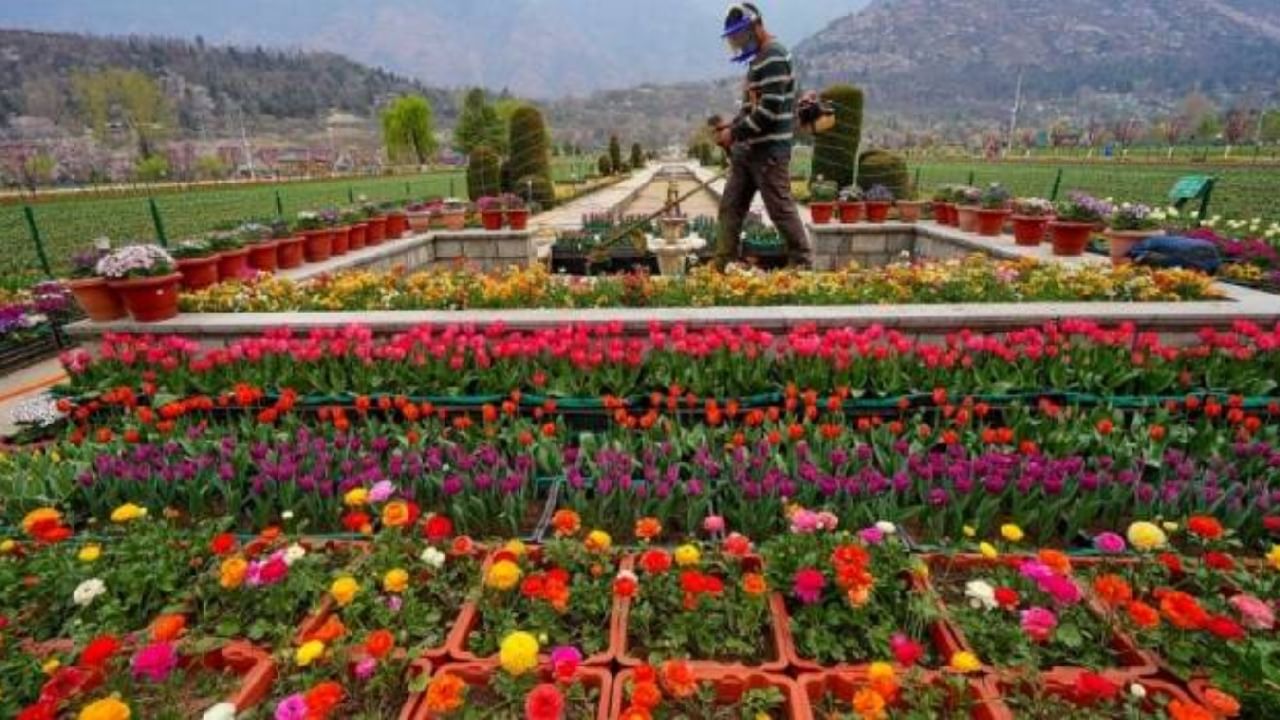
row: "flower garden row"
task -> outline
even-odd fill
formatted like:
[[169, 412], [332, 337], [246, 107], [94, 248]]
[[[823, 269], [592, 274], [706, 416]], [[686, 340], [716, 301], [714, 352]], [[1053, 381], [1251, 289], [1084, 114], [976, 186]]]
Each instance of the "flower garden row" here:
[[1129, 324], [1110, 326], [1083, 320], [1068, 320], [999, 333], [956, 331], [935, 342], [879, 327], [802, 327], [780, 334], [739, 325], [702, 328], [654, 323], [640, 336], [627, 334], [620, 325], [566, 325], [546, 330], [518, 331], [498, 324], [482, 327], [424, 325], [383, 339], [362, 326], [294, 333], [285, 327], [209, 349], [181, 336], [108, 335], [92, 354], [80, 349], [61, 356], [70, 381], [60, 390], [87, 399], [124, 386], [137, 398], [156, 396], [223, 395], [240, 386], [331, 397], [320, 402], [351, 405], [355, 394], [386, 394], [501, 402], [517, 391], [525, 404], [540, 404], [547, 396], [578, 405], [597, 398], [597, 406], [702, 408], [709, 399], [759, 403], [807, 393], [873, 401], [892, 409], [900, 397], [943, 389], [955, 396], [1029, 393], [1161, 396], [1203, 393], [1276, 396], [1280, 385], [1280, 326], [1268, 329], [1242, 321], [1228, 331], [1202, 329], [1194, 342], [1170, 344]]
[[162, 518], [135, 504], [117, 506], [105, 524], [74, 535], [67, 517], [47, 506], [25, 516], [20, 534], [0, 544], [0, 571], [9, 591], [0, 597], [0, 636], [5, 642], [0, 709], [17, 718], [381, 718], [715, 718], [1036, 717], [1192, 718], [1267, 717], [1277, 711], [1274, 668], [1260, 660], [1275, 643], [1275, 603], [1280, 597], [1280, 546], [1257, 562], [1241, 556], [1230, 532], [1205, 515], [1160, 524], [1142, 521], [1092, 537], [1101, 557], [1084, 559], [1033, 548], [1018, 525], [1005, 523], [991, 541], [970, 528], [956, 546], [973, 554], [912, 554], [893, 523], [881, 521], [848, 532], [830, 512], [788, 507], [789, 531], [757, 545], [720, 516], [709, 515], [682, 537], [645, 516], [626, 531], [627, 549], [569, 509], [553, 514], [545, 543], [499, 541], [483, 546], [458, 531], [448, 515], [424, 512], [389, 482], [346, 492], [347, 512], [365, 515], [362, 541], [324, 541], [301, 534], [306, 525], [287, 513], [255, 536], [230, 535], [219, 522], [195, 522], [169, 507]]
[[408, 231], [423, 232], [431, 229], [462, 230], [473, 215], [485, 230], [500, 230], [506, 221], [516, 231], [526, 228], [528, 212], [517, 196], [480, 198], [473, 208], [465, 203], [440, 201], [402, 206], [366, 204], [344, 210], [301, 211], [292, 223], [280, 218], [269, 224], [250, 222], [228, 231], [214, 232], [205, 237], [189, 239], [169, 249], [148, 245], [129, 245], [112, 251], [102, 247], [74, 257], [72, 276], [65, 284], [87, 315], [94, 321], [105, 322], [128, 316], [147, 323], [176, 315], [178, 291], [196, 292], [229, 281], [266, 277], [279, 270], [295, 269], [306, 263], [317, 263], [403, 237]]
[[187, 312], [258, 312], [532, 308], [669, 307], [886, 304], [914, 303], [1067, 301], [1161, 302], [1220, 299], [1211, 277], [1195, 271], [1127, 266], [1119, 267], [1038, 263], [1032, 260], [1000, 261], [976, 254], [966, 259], [895, 264], [884, 268], [849, 268], [835, 272], [757, 271], [742, 270], [721, 274], [702, 268], [680, 278], [633, 273], [589, 278], [553, 275], [540, 266], [484, 274], [465, 270], [434, 270], [408, 274], [355, 271], [303, 281], [269, 277], [246, 283], [227, 283], [181, 297], [181, 308]]

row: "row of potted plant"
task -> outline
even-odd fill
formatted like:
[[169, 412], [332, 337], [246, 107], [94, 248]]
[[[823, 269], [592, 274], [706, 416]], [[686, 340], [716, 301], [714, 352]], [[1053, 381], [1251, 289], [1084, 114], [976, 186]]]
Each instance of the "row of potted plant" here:
[[793, 397], [811, 392], [824, 398], [838, 392], [869, 401], [906, 397], [910, 404], [931, 403], [936, 389], [952, 396], [1085, 393], [1106, 396], [1148, 396], [1200, 394], [1274, 396], [1276, 375], [1280, 370], [1280, 330], [1240, 322], [1233, 330], [1202, 329], [1194, 342], [1168, 343], [1131, 325], [1107, 325], [1085, 320], [1069, 320], [992, 333], [960, 330], [934, 341], [881, 327], [799, 327], [781, 334], [741, 325], [702, 328], [654, 323], [640, 336], [618, 325], [574, 325], [531, 331], [513, 330], [502, 324], [472, 327], [422, 325], [388, 337], [376, 337], [370, 327], [356, 325], [297, 333], [283, 327], [210, 349], [182, 336], [111, 334], [94, 348], [66, 351], [60, 357], [69, 381], [57, 391], [89, 399], [124, 386], [140, 395], [223, 395], [241, 384], [277, 392], [287, 387], [299, 395], [340, 395], [401, 394], [466, 397], [506, 396], [514, 390], [528, 396], [552, 396], [610, 409], [601, 398], [610, 397], [629, 408], [676, 405], [700, 410], [708, 399], [740, 401], [772, 393]]
[[841, 189], [836, 183], [818, 178], [810, 187], [810, 210], [812, 222], [817, 225], [825, 225], [837, 217], [841, 224], [853, 224], [864, 220], [871, 223], [882, 223], [887, 221], [891, 209], [896, 207], [900, 222], [913, 223], [919, 221], [925, 203], [911, 198], [895, 198], [894, 191], [883, 185], [875, 185], [864, 191], [855, 184]]
[[1130, 250], [1144, 239], [1161, 234], [1168, 223], [1178, 224], [1177, 213], [1129, 202], [1117, 204], [1076, 191], [1071, 192], [1066, 200], [1055, 203], [1039, 198], [1015, 198], [998, 182], [983, 188], [964, 186], [942, 186], [934, 193], [932, 206], [935, 218], [941, 223], [984, 236], [995, 237], [1002, 234], [1007, 223], [1011, 224], [1016, 244], [1035, 247], [1050, 236], [1055, 256], [1077, 256], [1083, 254], [1094, 232], [1102, 232], [1108, 240], [1112, 260], [1116, 265], [1127, 263]]
[[[560, 511], [550, 521], [555, 538], [538, 547], [510, 540], [484, 556], [441, 515], [424, 514], [395, 490], [376, 487], [348, 495], [349, 513], [365, 514], [370, 543], [320, 545], [272, 527], [249, 539], [205, 530], [190, 534], [129, 504], [113, 510], [108, 540], [79, 544], [56, 509], [42, 508], [24, 519], [25, 538], [6, 541], [0, 571], [32, 578], [25, 591], [2, 602], [6, 618], [59, 617], [59, 609], [32, 608], [36, 598], [69, 594], [75, 604], [72, 643], [30, 644], [43, 636], [22, 623], [0, 629], [49, 668], [52, 656], [80, 658], [39, 689], [29, 681], [16, 686], [18, 701], [55, 712], [95, 692], [127, 666], [121, 681], [169, 681], [179, 669], [223, 684], [193, 694], [182, 675], [168, 689], [211, 703], [239, 685], [216, 671], [237, 661], [281, 676], [237, 693], [246, 702], [307, 703], [311, 689], [325, 682], [352, 687], [332, 698], [333, 707], [379, 709], [385, 717], [401, 706], [405, 661], [414, 659], [417, 717], [453, 717], [460, 710], [519, 713], [526, 675], [570, 683], [589, 667], [606, 683], [614, 662], [627, 669], [614, 680], [623, 687], [610, 698], [607, 684], [541, 700], [550, 706], [613, 707], [607, 718], [663, 708], [690, 717], [719, 717], [717, 708], [746, 706], [774, 717], [803, 717], [806, 704], [853, 703], [852, 710], [965, 708], [961, 716], [1001, 717], [1047, 701], [1050, 708], [1136, 705], [1168, 711], [1173, 701], [1227, 715], [1265, 716], [1275, 703], [1266, 688], [1277, 679], [1268, 665], [1218, 672], [1219, 667], [1266, 648], [1273, 626], [1280, 556], [1254, 568], [1231, 554], [1229, 533], [1210, 519], [1193, 515], [1183, 528], [1140, 521], [1120, 534], [1100, 532], [1094, 542], [1111, 560], [1078, 560], [1056, 551], [1021, 549], [1022, 529], [1009, 523], [975, 555], [909, 555], [894, 524], [881, 521], [855, 532], [839, 530], [834, 515], [797, 507], [790, 511], [791, 532], [756, 547], [717, 516], [707, 516], [698, 535], [670, 548], [659, 518], [641, 518], [632, 533], [639, 546], [624, 555], [605, 531], [590, 530], [574, 512]], [[150, 605], [114, 586], [136, 575], [143, 556], [128, 547], [166, 537], [171, 538], [158, 579], [183, 584], [158, 593]], [[786, 669], [852, 681], [851, 694], [822, 681], [799, 697], [792, 681], [754, 683], [734, 693], [715, 681], [752, 676], [779, 678]], [[176, 695], [134, 686], [128, 700], [153, 708]], [[1155, 677], [1168, 652], [1189, 692]], [[644, 688], [657, 668], [662, 687]], [[1212, 671], [1212, 684], [1188, 673]], [[1153, 692], [1150, 698], [1130, 689], [1135, 683]]]

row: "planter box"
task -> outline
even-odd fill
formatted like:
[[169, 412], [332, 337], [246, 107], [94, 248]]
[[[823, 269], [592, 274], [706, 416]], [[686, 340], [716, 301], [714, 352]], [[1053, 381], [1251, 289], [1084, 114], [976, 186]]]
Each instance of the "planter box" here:
[[[759, 658], [760, 662], [753, 664], [726, 662], [693, 658], [689, 658], [689, 663], [696, 668], [732, 668], [765, 672], [781, 672], [787, 668], [788, 660], [784, 653], [786, 642], [781, 628], [788, 622], [784, 607], [780, 616], [774, 603], [769, 603], [768, 628], [764, 630], [773, 646], [773, 652], [768, 656]], [[615, 601], [612, 632], [614, 639], [613, 644], [618, 647], [617, 659], [622, 666], [633, 667], [647, 663], [649, 658], [632, 655], [629, 634], [629, 617], [634, 598]], [[637, 556], [633, 555], [623, 559], [621, 569], [634, 570]], [[762, 560], [757, 556], [749, 556], [743, 560], [744, 565], [755, 564], [758, 569]], [[641, 594], [645, 590], [644, 577], [641, 577]]]
[[[1171, 683], [1155, 678], [1144, 678], [1138, 681], [1147, 691], [1147, 699], [1144, 706], [1149, 712], [1176, 699], [1186, 704], [1193, 701], [1187, 692]], [[1053, 695], [1074, 704], [1079, 702], [1075, 685], [1076, 678], [1084, 671], [1078, 669], [1066, 669], [1043, 676], [1040, 680], [1047, 694]], [[988, 681], [993, 692], [998, 696], [999, 700], [992, 704], [990, 715], [983, 716], [989, 720], [1012, 720], [1018, 716], [1007, 703], [1010, 693], [1016, 690], [1016, 686], [1006, 681], [992, 678]], [[1122, 694], [1128, 695], [1128, 685], [1136, 680], [1123, 674], [1100, 673], [1112, 682], [1121, 685]]]
[[[580, 666], [575, 674], [575, 680], [588, 687], [597, 688], [599, 695], [596, 720], [609, 720], [611, 703], [615, 696], [613, 679], [608, 669]], [[446, 672], [456, 675], [466, 682], [469, 687], [480, 687], [487, 686], [493, 676], [503, 670], [495, 663], [464, 663], [443, 666], [436, 669], [434, 675]], [[413, 720], [436, 720], [440, 717], [428, 711], [424, 697], [419, 699], [415, 707], [409, 717]], [[540, 682], [550, 682], [554, 679], [552, 671], [549, 667], [539, 668]], [[566, 715], [566, 720], [591, 720], [580, 715], [569, 719]]]
[[[452, 659], [467, 663], [496, 662], [497, 654], [484, 657], [478, 656], [468, 649], [469, 637], [482, 620], [482, 610], [476, 601], [467, 601], [462, 607], [457, 620], [448, 636], [447, 645], [448, 654]], [[585, 666], [608, 666], [619, 654], [618, 638], [615, 631], [620, 603], [615, 597], [610, 614], [608, 638], [606, 650], [585, 657], [581, 663]], [[489, 567], [494, 563], [494, 554], [490, 554], [481, 565], [479, 579], [482, 586]], [[529, 547], [530, 558], [536, 561], [540, 548]], [[543, 663], [551, 662], [549, 653], [540, 653], [539, 660]], [[509, 592], [519, 595], [520, 591], [518, 586]], [[620, 569], [628, 567], [625, 558], [620, 565]]]
[[[715, 686], [717, 699], [725, 705], [735, 705], [748, 690], [772, 687], [779, 689], [785, 698], [784, 717], [793, 720], [810, 720], [811, 712], [805, 697], [796, 681], [783, 675], [741, 668], [693, 665], [693, 674], [700, 683], [710, 683]], [[614, 678], [610, 718], [618, 718], [628, 705], [627, 691], [634, 677], [634, 670], [626, 669]]]
[[[853, 668], [842, 670], [801, 674], [797, 679], [808, 714], [805, 720], [826, 720], [817, 714], [817, 709], [823, 697], [829, 694], [835, 695], [845, 706], [850, 706], [855, 693], [868, 685], [868, 671], [864, 668]], [[1005, 710], [994, 690], [983, 676], [966, 678], [966, 686], [973, 705], [970, 716], [974, 718], [994, 718], [998, 712]], [[944, 678], [943, 673], [925, 671], [920, 680], [929, 685]]]

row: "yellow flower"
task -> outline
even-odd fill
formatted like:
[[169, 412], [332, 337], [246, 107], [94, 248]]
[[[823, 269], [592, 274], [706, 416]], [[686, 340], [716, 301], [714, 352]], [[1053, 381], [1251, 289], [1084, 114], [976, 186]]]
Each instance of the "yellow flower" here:
[[59, 659], [55, 657], [53, 657], [44, 662], [41, 667], [42, 671], [47, 675], [51, 675], [61, 667], [61, 663]]
[[1002, 525], [1000, 530], [1003, 538], [1007, 541], [1014, 543], [1020, 542], [1024, 538], [1024, 534], [1021, 528], [1015, 524], [1010, 523]]
[[981, 663], [977, 657], [972, 653], [967, 651], [959, 651], [952, 655], [949, 662], [949, 666], [952, 670], [963, 673], [973, 673], [981, 670]]
[[344, 607], [350, 604], [354, 599], [360, 588], [356, 580], [349, 576], [344, 576], [337, 579], [331, 584], [330, 593], [334, 600], [340, 606]]
[[611, 537], [606, 531], [596, 529], [589, 532], [584, 541], [585, 548], [591, 552], [600, 553], [608, 551], [612, 545], [612, 541]]
[[89, 563], [94, 562], [101, 557], [101, 546], [95, 543], [91, 543], [83, 546], [79, 551], [77, 557], [82, 562]]
[[1167, 537], [1161, 528], [1152, 523], [1144, 521], [1137, 521], [1130, 525], [1127, 532], [1127, 538], [1132, 546], [1141, 551], [1150, 551], [1159, 549], [1167, 545]]
[[1280, 545], [1273, 545], [1269, 552], [1267, 553], [1266, 558], [1271, 567], [1276, 570], [1280, 570]]
[[962, 530], [963, 534], [966, 538], [974, 538], [977, 533], [974, 527], [969, 525], [965, 525]]
[[1165, 521], [1161, 523], [1162, 528], [1169, 534], [1175, 533], [1179, 530], [1179, 526], [1177, 523], [1169, 521]]
[[128, 720], [131, 716], [131, 711], [127, 705], [114, 696], [110, 696], [96, 701], [82, 708], [78, 716], [78, 720]]
[[888, 686], [892, 683], [896, 682], [896, 672], [891, 664], [883, 661], [872, 662], [868, 669], [868, 681], [874, 686], [878, 685], [882, 687]]
[[998, 557], [999, 553], [995, 547], [991, 543], [983, 541], [979, 545], [979, 551], [984, 558], [990, 559], [994, 559]]
[[386, 592], [393, 593], [402, 593], [407, 589], [409, 580], [409, 575], [404, 569], [396, 568], [389, 571], [384, 575], [383, 582], [383, 588]]
[[504, 591], [512, 589], [521, 579], [521, 569], [512, 561], [503, 559], [490, 566], [485, 578], [485, 583], [488, 587]]
[[526, 545], [520, 539], [511, 539], [502, 548], [516, 557], [521, 557], [525, 555], [527, 551]]
[[350, 490], [345, 494], [343, 500], [345, 505], [349, 507], [357, 507], [365, 505], [368, 500], [368, 490], [362, 487], [358, 487]]
[[511, 675], [517, 676], [538, 668], [539, 641], [531, 634], [521, 631], [516, 631], [505, 637], [501, 642], [499, 655], [502, 668]]
[[111, 513], [110, 520], [114, 523], [124, 523], [134, 521], [147, 515], [147, 509], [132, 503], [127, 503], [118, 507]]
[[695, 545], [689, 544], [679, 546], [675, 551], [674, 556], [675, 562], [682, 567], [696, 566], [700, 561], [700, 551]]
[[226, 559], [221, 563], [219, 571], [220, 577], [220, 584], [223, 589], [233, 589], [239, 587], [243, 582], [247, 571], [248, 565], [246, 560], [238, 556], [234, 556]]
[[0, 554], [8, 554], [14, 551], [17, 546], [16, 541], [11, 538], [8, 538], [0, 542]]
[[308, 666], [323, 656], [326, 648], [324, 643], [318, 640], [309, 640], [298, 648], [295, 653], [295, 662], [297, 666], [302, 667]]

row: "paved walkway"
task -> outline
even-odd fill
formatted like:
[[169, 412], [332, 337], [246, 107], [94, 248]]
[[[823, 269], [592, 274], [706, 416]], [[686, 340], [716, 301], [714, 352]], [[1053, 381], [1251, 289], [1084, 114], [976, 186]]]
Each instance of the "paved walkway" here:
[[0, 384], [0, 437], [9, 435], [17, 430], [17, 426], [12, 422], [11, 415], [12, 410], [28, 399], [44, 394], [50, 386], [66, 378], [59, 360], [54, 357], [5, 376]]

